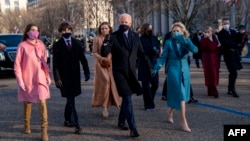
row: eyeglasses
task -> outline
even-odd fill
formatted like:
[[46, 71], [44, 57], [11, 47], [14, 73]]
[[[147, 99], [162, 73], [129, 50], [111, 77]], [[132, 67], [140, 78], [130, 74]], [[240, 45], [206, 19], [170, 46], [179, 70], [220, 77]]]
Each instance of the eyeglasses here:
[[174, 30], [171, 32], [181, 32], [178, 30]]

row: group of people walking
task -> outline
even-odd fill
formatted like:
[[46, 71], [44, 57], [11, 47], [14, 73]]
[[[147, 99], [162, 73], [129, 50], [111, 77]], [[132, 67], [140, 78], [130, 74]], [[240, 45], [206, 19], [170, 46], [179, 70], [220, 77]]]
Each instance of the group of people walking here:
[[[166, 81], [167, 88], [166, 95], [168, 108], [167, 113], [167, 120], [170, 124], [174, 122], [173, 113], [175, 109], [180, 111], [182, 131], [191, 132], [186, 117], [186, 102], [190, 100], [190, 93], [191, 89], [190, 78], [190, 68], [188, 59], [190, 51], [194, 53], [198, 52], [198, 49], [189, 38], [189, 34], [185, 26], [180, 22], [174, 23], [171, 28], [171, 37], [165, 41], [161, 52], [161, 45], [157, 38], [153, 33], [153, 28], [151, 24], [144, 24], [140, 30], [140, 35], [131, 29], [132, 21], [131, 15], [125, 13], [120, 15], [119, 20], [119, 29], [113, 32], [109, 23], [105, 22], [101, 23], [98, 29], [98, 36], [94, 37], [92, 54], [95, 58], [94, 85], [92, 100], [92, 107], [103, 107], [102, 114], [103, 118], [109, 118], [109, 113], [108, 108], [115, 105], [120, 111], [117, 124], [118, 128], [122, 130], [130, 130], [130, 137], [138, 137], [139, 135], [135, 120], [131, 96], [132, 94], [143, 95], [144, 105], [145, 110], [155, 110], [154, 98], [159, 85], [159, 76], [158, 72], [165, 63]], [[41, 140], [48, 141], [49, 139], [47, 131], [48, 127], [48, 117], [46, 104], [46, 100], [50, 98], [49, 86], [51, 83], [50, 74], [50, 70], [46, 62], [46, 53], [44, 44], [39, 39], [40, 30], [38, 25], [32, 24], [28, 24], [24, 33], [23, 40], [18, 47], [14, 68], [18, 86], [18, 101], [24, 102], [24, 133], [31, 134], [30, 121], [31, 117], [32, 103], [39, 103], [39, 107], [41, 118]], [[73, 28], [67, 23], [63, 23], [58, 27], [58, 32], [61, 33], [61, 38], [53, 46], [53, 73], [55, 85], [61, 91], [61, 96], [66, 98], [66, 102], [64, 114], [64, 126], [69, 127], [74, 127], [74, 134], [81, 134], [82, 130], [79, 124], [77, 112], [75, 106], [75, 97], [81, 94], [81, 87], [80, 62], [84, 73], [85, 81], [89, 81], [90, 75], [89, 66], [80, 42], [72, 37]], [[218, 52], [221, 45], [224, 47], [227, 54], [224, 56], [229, 72], [229, 80], [228, 93], [236, 97], [238, 96], [235, 90], [235, 83], [237, 76], [237, 70], [241, 68], [237, 62], [239, 58], [235, 54], [235, 50], [241, 45], [229, 43], [234, 37], [235, 32], [230, 30], [227, 36], [223, 28], [217, 39], [212, 33], [212, 29], [208, 27], [205, 31], [205, 38], [201, 40], [201, 47], [204, 55], [202, 59], [206, 83], [208, 87], [208, 95], [219, 96], [216, 87], [218, 83], [219, 55], [213, 55], [213, 52]], [[229, 20], [222, 20], [225, 25]], [[205, 64], [216, 66], [212, 68]], [[214, 77], [212, 80], [206, 76]], [[214, 61], [207, 59], [212, 57]], [[138, 68], [138, 76], [135, 74]], [[235, 58], [230, 57], [235, 56]]]

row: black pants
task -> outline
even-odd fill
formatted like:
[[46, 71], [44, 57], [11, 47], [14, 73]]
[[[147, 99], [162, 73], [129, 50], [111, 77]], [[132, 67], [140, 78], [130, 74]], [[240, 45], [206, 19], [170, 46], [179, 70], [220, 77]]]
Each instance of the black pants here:
[[65, 121], [69, 121], [73, 126], [78, 127], [79, 127], [78, 118], [77, 113], [75, 107], [75, 97], [71, 96], [69, 97], [67, 97], [67, 102], [65, 107], [64, 118], [65, 116]]
[[229, 70], [229, 80], [228, 91], [235, 91], [235, 85], [237, 77], [237, 70]]
[[157, 73], [155, 76], [150, 78], [150, 80], [142, 81], [143, 94], [144, 104], [144, 108], [146, 109], [155, 108], [154, 99], [156, 92], [158, 88], [159, 82], [159, 76]]
[[167, 96], [167, 78], [165, 78], [165, 79], [162, 92], [162, 96], [168, 97]]
[[131, 96], [123, 96], [122, 98], [122, 102], [119, 115], [119, 120], [118, 118], [119, 123], [125, 123], [125, 121], [126, 119], [129, 126], [130, 130], [132, 130], [136, 129], [136, 125], [134, 117], [133, 107], [132, 105]]

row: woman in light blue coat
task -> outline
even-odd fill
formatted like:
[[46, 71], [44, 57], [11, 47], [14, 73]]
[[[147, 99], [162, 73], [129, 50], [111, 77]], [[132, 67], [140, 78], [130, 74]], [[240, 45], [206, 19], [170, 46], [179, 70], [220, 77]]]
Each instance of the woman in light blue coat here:
[[166, 62], [167, 81], [168, 88], [167, 93], [168, 93], [167, 98], [167, 104], [169, 108], [168, 110], [168, 114], [167, 118], [168, 122], [173, 123], [173, 115], [174, 109], [179, 110], [180, 110], [182, 131], [191, 132], [191, 130], [188, 125], [186, 118], [185, 109], [185, 103], [189, 100], [190, 96], [190, 73], [189, 66], [187, 58], [188, 58], [189, 51], [195, 53], [199, 50], [198, 49], [192, 42], [189, 38], [189, 34], [185, 27], [182, 23], [179, 22], [172, 25], [172, 38], [166, 41], [166, 42], [164, 46], [162, 56], [158, 59], [157, 63], [154, 68], [154, 72], [160, 71], [159, 70]]

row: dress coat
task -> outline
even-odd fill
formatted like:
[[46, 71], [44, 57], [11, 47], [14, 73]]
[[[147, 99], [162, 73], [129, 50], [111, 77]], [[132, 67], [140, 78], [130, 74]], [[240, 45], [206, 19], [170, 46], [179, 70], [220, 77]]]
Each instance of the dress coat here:
[[231, 29], [229, 31], [230, 31], [230, 35], [229, 33], [227, 30], [223, 29], [218, 33], [218, 36], [221, 44], [223, 48], [223, 54], [224, 60], [228, 70], [232, 70], [233, 71], [242, 69], [242, 65], [240, 61], [241, 59], [240, 53], [239, 51], [241, 47], [239, 46], [238, 45], [236, 33], [236, 31]]
[[[159, 59], [160, 49], [160, 42], [158, 41], [156, 36], [154, 36], [142, 35], [140, 38], [142, 43], [145, 54], [147, 55], [153, 67], [157, 62], [158, 57]], [[150, 74], [150, 70], [148, 69], [146, 64], [142, 61], [144, 60], [139, 59], [138, 62], [138, 80], [141, 81], [148, 81], [152, 78]]]
[[[167, 79], [166, 77], [167, 83], [167, 94], [168, 92], [167, 99], [167, 105], [172, 108], [179, 110], [181, 106], [181, 101], [189, 101], [190, 95], [190, 70], [189, 65], [187, 59], [189, 55], [189, 51], [193, 52], [194, 53], [198, 52], [198, 49], [192, 42], [189, 38], [186, 38], [185, 41], [186, 46], [182, 48], [179, 48], [178, 45], [173, 45], [175, 44], [173, 40], [175, 40], [172, 38], [168, 40], [167, 40], [163, 48], [163, 52], [159, 59], [158, 59], [157, 63], [154, 67], [154, 71], [159, 71], [162, 66], [166, 63], [166, 67]], [[181, 54], [182, 51], [183, 53], [183, 49], [187, 50], [187, 51], [183, 57], [179, 57], [176, 53]]]
[[[138, 34], [130, 30], [128, 32], [129, 42], [131, 43], [127, 43], [125, 38], [122, 32], [118, 31], [114, 32], [115, 33], [110, 34], [110, 37], [109, 42], [107, 38], [109, 35], [106, 36], [104, 42], [103, 46], [101, 50], [101, 55], [103, 56], [107, 56], [111, 51], [112, 57], [113, 75], [115, 80], [118, 92], [121, 97], [132, 95], [134, 93], [138, 94], [136, 95], [141, 95], [143, 92], [142, 88], [137, 79], [136, 74], [136, 63], [137, 57], [138, 57], [142, 58], [147, 65], [147, 69], [152, 69], [152, 65], [151, 65], [150, 61], [146, 55], [141, 44], [140, 39]], [[109, 45], [105, 45], [108, 41]]]
[[220, 47], [218, 47], [219, 43], [215, 35], [212, 35], [212, 40], [208, 39], [210, 38], [205, 38], [201, 39], [201, 48], [203, 53], [202, 56], [203, 70], [204, 68], [205, 85], [208, 87], [214, 87], [218, 85], [219, 79], [219, 72], [220, 62], [219, 57]]
[[81, 62], [85, 77], [85, 79], [87, 75], [90, 75], [90, 73], [87, 60], [85, 56], [80, 42], [77, 40], [71, 37], [71, 49], [69, 50], [63, 38], [59, 39], [59, 41], [53, 44], [53, 68], [54, 80], [55, 82], [61, 79], [63, 86], [64, 87], [60, 88], [62, 98], [63, 97], [67, 97], [72, 96], [74, 97], [77, 96], [81, 94], [81, 77], [80, 70], [81, 72], [80, 66], [80, 62]]
[[104, 38], [104, 36], [100, 35], [98, 36], [96, 36], [93, 40], [93, 51], [92, 51], [95, 58], [95, 64], [94, 83], [94, 90], [92, 100], [92, 107], [97, 107], [101, 106], [106, 108], [112, 105], [119, 107], [121, 106], [121, 96], [120, 98], [116, 87], [116, 85], [113, 76], [112, 67], [112, 63], [110, 68], [103, 68], [101, 65], [101, 63], [104, 58], [108, 58], [111, 62], [111, 53], [110, 55], [109, 53], [107, 57], [102, 57], [101, 54], [101, 49]]
[[50, 98], [49, 84], [51, 82], [49, 74], [47, 73], [46, 72], [42, 66], [41, 59], [46, 62], [47, 60], [46, 50], [45, 46], [41, 40], [37, 40], [36, 44], [34, 44], [28, 40], [24, 41], [23, 41], [18, 45], [16, 57], [14, 64], [14, 71], [17, 81], [18, 85], [22, 83], [25, 85], [25, 91], [24, 91], [19, 88], [18, 91], [18, 101], [32, 102], [36, 103], [40, 101], [41, 100], [45, 100], [49, 98]]

